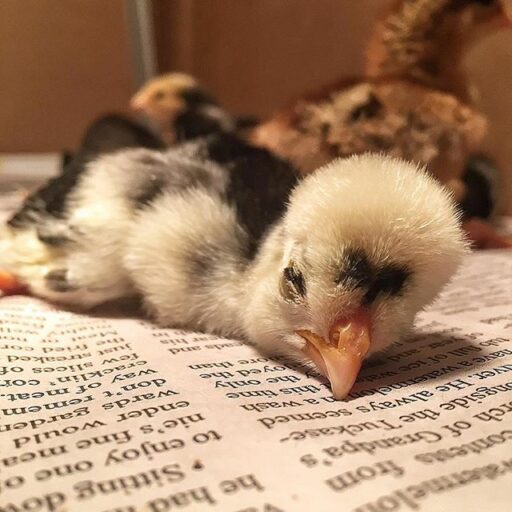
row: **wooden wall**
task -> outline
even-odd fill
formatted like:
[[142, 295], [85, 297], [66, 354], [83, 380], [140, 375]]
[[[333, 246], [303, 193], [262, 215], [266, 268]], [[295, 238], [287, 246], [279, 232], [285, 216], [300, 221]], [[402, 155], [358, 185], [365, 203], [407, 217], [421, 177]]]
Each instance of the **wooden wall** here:
[[503, 172], [501, 178], [501, 187], [499, 191], [499, 197], [501, 204], [501, 211], [512, 216], [512, 30], [510, 31], [497, 33], [473, 49], [468, 56], [467, 63], [480, 93], [480, 106], [487, 115], [490, 121], [490, 128], [486, 143], [486, 149], [494, 156]]
[[357, 75], [361, 72], [363, 45], [368, 25], [378, 14], [387, 0], [153, 0], [156, 25], [160, 69], [181, 69], [196, 75], [221, 98], [230, 109], [239, 112], [249, 112], [259, 115], [267, 115], [290, 99], [337, 79], [341, 75]]
[[123, 0], [0, 0], [0, 152], [41, 152], [56, 151], [75, 146], [86, 124], [99, 113], [124, 108], [133, 91], [130, 56], [123, 9]]

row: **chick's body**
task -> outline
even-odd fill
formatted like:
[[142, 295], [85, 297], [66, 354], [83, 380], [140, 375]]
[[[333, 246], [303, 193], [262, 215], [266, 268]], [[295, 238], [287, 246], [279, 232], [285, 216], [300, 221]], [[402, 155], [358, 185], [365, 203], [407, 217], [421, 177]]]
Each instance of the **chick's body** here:
[[[335, 161], [297, 184], [296, 174], [290, 165], [262, 149], [256, 148], [222, 133], [165, 152], [137, 149], [104, 156], [89, 165], [67, 197], [62, 215], [45, 212], [14, 226], [5, 225], [0, 237], [1, 266], [15, 274], [35, 295], [64, 304], [90, 307], [112, 299], [140, 295], [147, 309], [160, 325], [184, 327], [248, 339], [268, 352], [315, 363], [331, 381], [335, 397], [344, 398], [352, 385], [364, 357], [385, 348], [410, 330], [415, 314], [433, 299], [452, 274], [466, 250], [452, 202], [440, 186], [413, 165], [380, 156], [365, 156]], [[59, 237], [39, 236], [55, 231]]]
[[[227, 134], [211, 136], [164, 152], [145, 149], [132, 149], [106, 155], [88, 164], [72, 186], [59, 187], [67, 178], [63, 175], [51, 181], [51, 187], [61, 191], [58, 211], [54, 207], [54, 201], [42, 202], [38, 211], [32, 211], [30, 203], [24, 205], [7, 223], [2, 232], [0, 267], [12, 269], [18, 277], [29, 285], [32, 292], [54, 301], [90, 307], [107, 300], [133, 293], [135, 289], [126, 266], [135, 259], [139, 247], [148, 251], [154, 250], [154, 268], [159, 269], [158, 254], [168, 241], [170, 251], [177, 251], [189, 265], [199, 273], [203, 264], [206, 274], [211, 267], [208, 257], [222, 259], [226, 253], [249, 257], [256, 249], [263, 234], [284, 210], [286, 200], [297, 179], [296, 174], [287, 163], [271, 155], [268, 151], [253, 147]], [[130, 236], [138, 233], [145, 238], [129, 245]], [[164, 250], [162, 256], [165, 260], [170, 254]], [[162, 233], [149, 234], [162, 228]], [[150, 274], [150, 259], [146, 267]], [[189, 242], [188, 253], [183, 249]]]

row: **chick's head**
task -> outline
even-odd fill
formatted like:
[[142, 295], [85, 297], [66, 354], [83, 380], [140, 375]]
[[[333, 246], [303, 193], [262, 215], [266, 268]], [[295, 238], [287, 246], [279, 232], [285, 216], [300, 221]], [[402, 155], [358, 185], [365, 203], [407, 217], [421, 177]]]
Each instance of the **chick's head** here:
[[142, 112], [150, 118], [162, 125], [169, 125], [174, 118], [181, 112], [187, 109], [189, 100], [193, 100], [193, 97], [201, 94], [200, 87], [196, 79], [188, 75], [181, 73], [169, 73], [155, 78], [147, 82], [133, 97], [130, 102], [130, 105], [133, 110]]
[[366, 357], [384, 350], [405, 335], [412, 326], [416, 314], [433, 300], [455, 271], [467, 249], [452, 198], [435, 180], [414, 165], [384, 156], [368, 154], [334, 161], [305, 178], [293, 192], [283, 222], [268, 239], [259, 263], [248, 312], [247, 329], [252, 339], [268, 349], [304, 361], [311, 361], [330, 381], [334, 396], [341, 399], [348, 394]]

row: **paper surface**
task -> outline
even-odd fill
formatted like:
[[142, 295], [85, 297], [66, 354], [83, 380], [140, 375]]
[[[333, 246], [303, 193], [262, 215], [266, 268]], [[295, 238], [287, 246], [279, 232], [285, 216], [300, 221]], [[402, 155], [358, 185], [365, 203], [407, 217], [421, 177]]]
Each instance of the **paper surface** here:
[[413, 511], [474, 511], [499, 512], [511, 510], [512, 480], [512, 252], [491, 252], [472, 254], [457, 277], [433, 308], [419, 316], [415, 333], [388, 353], [366, 365], [348, 401], [334, 401], [325, 381], [282, 362], [269, 359], [240, 342], [202, 334], [157, 328], [146, 320], [81, 315], [60, 310], [34, 299], [14, 297], [0, 299], [0, 511], [160, 512], [165, 511], [280, 512], [341, 511], [364, 512]]

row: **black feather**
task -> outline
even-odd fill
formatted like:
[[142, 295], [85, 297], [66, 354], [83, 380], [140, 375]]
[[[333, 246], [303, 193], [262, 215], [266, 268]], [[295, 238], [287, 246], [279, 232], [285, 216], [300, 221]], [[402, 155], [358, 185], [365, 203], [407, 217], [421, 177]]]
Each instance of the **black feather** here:
[[200, 109], [190, 109], [192, 110], [187, 110], [177, 116], [173, 123], [177, 142], [181, 142], [200, 137], [225, 131], [224, 130], [223, 126], [218, 118], [215, 118], [207, 114]]
[[305, 297], [306, 293], [306, 285], [304, 277], [302, 273], [293, 266], [290, 265], [283, 270], [283, 273], [286, 280], [290, 282], [294, 289], [301, 297]]
[[102, 154], [109, 153], [125, 148], [134, 147], [143, 147], [153, 149], [160, 149], [164, 147], [162, 141], [141, 125], [125, 117], [115, 114], [110, 114], [97, 119], [89, 126], [84, 135], [79, 149], [76, 154], [69, 157], [60, 175], [50, 180], [26, 199], [20, 209], [7, 221], [10, 226], [16, 228], [23, 227], [34, 222], [40, 215], [49, 215], [57, 217], [61, 217], [64, 212], [67, 199], [78, 182], [88, 163]]
[[201, 89], [197, 88], [189, 88], [181, 91], [180, 95], [185, 101], [187, 105], [187, 109], [193, 110], [201, 106], [208, 105], [218, 105], [217, 101], [211, 96], [207, 93]]
[[227, 168], [230, 175], [230, 179], [227, 191], [227, 201], [235, 207], [240, 224], [244, 227], [250, 238], [250, 246], [249, 251], [252, 256], [262, 237], [273, 223], [281, 217], [285, 210], [290, 193], [298, 180], [298, 174], [292, 165], [276, 156], [267, 150], [255, 147], [230, 134], [220, 134], [207, 139], [207, 157]]

